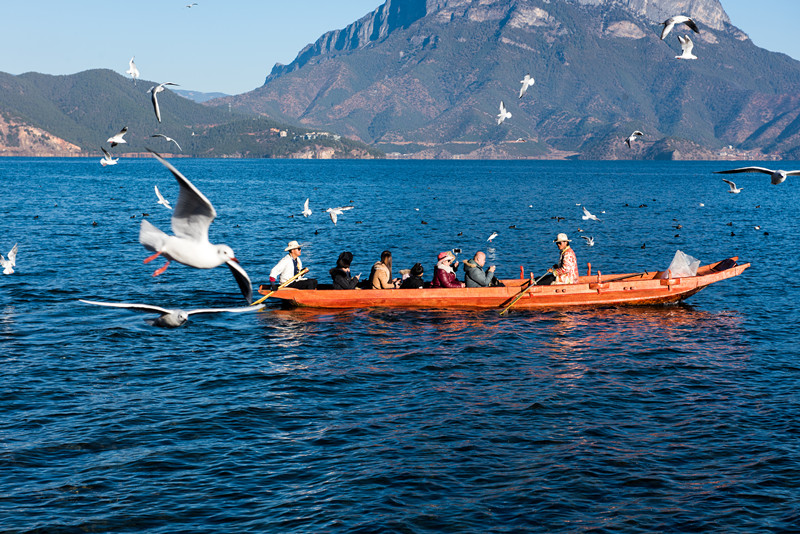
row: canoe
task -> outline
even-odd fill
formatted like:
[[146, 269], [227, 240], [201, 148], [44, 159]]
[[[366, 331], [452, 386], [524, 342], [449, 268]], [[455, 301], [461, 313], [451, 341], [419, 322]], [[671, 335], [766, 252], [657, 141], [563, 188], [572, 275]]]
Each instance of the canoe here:
[[[301, 290], [282, 287], [270, 296], [291, 307], [333, 308], [337, 309], [383, 307], [397, 308], [488, 309], [503, 309], [522, 293], [522, 297], [514, 304], [514, 309], [540, 309], [576, 306], [622, 306], [674, 304], [680, 302], [713, 283], [737, 276], [749, 267], [750, 263], [738, 264], [738, 256], [699, 267], [695, 276], [672, 277], [670, 272], [659, 271], [608, 275], [601, 274], [581, 276], [575, 284], [530, 287], [530, 279], [504, 279], [504, 286], [479, 288], [372, 289], [334, 290], [320, 286], [315, 290]], [[269, 286], [261, 285], [258, 292], [265, 295], [271, 291]]]

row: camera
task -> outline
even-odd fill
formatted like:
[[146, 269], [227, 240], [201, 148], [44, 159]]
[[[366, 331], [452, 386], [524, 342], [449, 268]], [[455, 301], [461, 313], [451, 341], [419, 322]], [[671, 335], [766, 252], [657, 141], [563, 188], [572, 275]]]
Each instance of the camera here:
[[463, 250], [459, 248], [455, 248], [451, 251], [455, 254], [460, 254], [462, 251]]

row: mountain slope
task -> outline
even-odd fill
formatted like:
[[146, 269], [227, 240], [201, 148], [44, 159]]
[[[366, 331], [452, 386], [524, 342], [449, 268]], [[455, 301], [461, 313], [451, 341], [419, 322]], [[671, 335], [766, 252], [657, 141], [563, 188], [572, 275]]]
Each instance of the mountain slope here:
[[[684, 147], [696, 146], [696, 154], [714, 154], [727, 145], [791, 158], [800, 139], [800, 63], [784, 55], [757, 48], [739, 29], [733, 27], [718, 0], [388, 0], [382, 7], [344, 29], [325, 34], [288, 65], [276, 65], [262, 87], [245, 94], [214, 101], [283, 120], [333, 129], [389, 151], [412, 152], [431, 157], [464, 154], [476, 157], [559, 157], [571, 154], [594, 158], [665, 157], [655, 148], [669, 145], [666, 139], [676, 139]], [[677, 36], [693, 32], [681, 24], [662, 42], [659, 22], [680, 12], [694, 17], [702, 33], [692, 35], [698, 61], [675, 60], [680, 51]], [[537, 80], [524, 99], [518, 99], [519, 81], [528, 72]], [[514, 116], [499, 127], [494, 120], [501, 99]], [[632, 150], [621, 142], [635, 128], [647, 134]]]

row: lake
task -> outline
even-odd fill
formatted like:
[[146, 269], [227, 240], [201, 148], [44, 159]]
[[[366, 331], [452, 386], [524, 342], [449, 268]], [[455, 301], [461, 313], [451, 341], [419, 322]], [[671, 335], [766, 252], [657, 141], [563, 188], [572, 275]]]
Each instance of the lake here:
[[[708, 263], [736, 255], [753, 266], [741, 276], [712, 285], [679, 306], [644, 308], [581, 308], [534, 312], [422, 310], [288, 310], [273, 302], [259, 313], [195, 315], [180, 329], [152, 328], [147, 314], [81, 304], [78, 298], [188, 308], [246, 305], [227, 267], [199, 271], [174, 262], [159, 278], [150, 276], [163, 260], [145, 265], [137, 230], [143, 218], [169, 233], [171, 212], [156, 203], [154, 184], [174, 204], [179, 187], [171, 174], [154, 159], [121, 159], [117, 166], [102, 168], [97, 159], [8, 159], [0, 159], [1, 253], [19, 243], [16, 274], [0, 277], [0, 398], [0, 529], [4, 532], [611, 532], [774, 532], [795, 530], [800, 523], [799, 366], [796, 345], [798, 286], [787, 278], [800, 269], [794, 216], [800, 189], [793, 177], [776, 186], [757, 173], [733, 176], [742, 193], [732, 194], [714, 171], [740, 166], [729, 162], [656, 162], [171, 160], [212, 202], [219, 214], [210, 231], [211, 242], [229, 244], [258, 289], [290, 240], [301, 241], [303, 264], [323, 283], [342, 250], [354, 253], [352, 272], [367, 275], [384, 248], [393, 251], [395, 272], [421, 261], [429, 281], [438, 252], [461, 247], [463, 260], [482, 249], [501, 278], [542, 273], [559, 258], [553, 240], [559, 231], [569, 234], [581, 268], [606, 273], [666, 269], [677, 249]], [[333, 226], [325, 208], [352, 205]], [[585, 205], [601, 222], [581, 220]], [[299, 215], [306, 197], [314, 214]]]

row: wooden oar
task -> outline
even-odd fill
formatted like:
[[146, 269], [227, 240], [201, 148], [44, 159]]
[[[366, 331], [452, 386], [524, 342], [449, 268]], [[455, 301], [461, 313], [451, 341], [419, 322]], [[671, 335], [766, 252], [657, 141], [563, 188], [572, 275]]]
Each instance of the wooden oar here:
[[300, 272], [289, 279], [285, 282], [280, 285], [276, 290], [271, 291], [263, 297], [252, 303], [251, 306], [257, 305], [259, 304], [271, 296], [276, 291], [280, 289], [285, 287], [309, 271], [309, 268], [303, 268]]
[[506, 314], [509, 309], [518, 301], [532, 288], [548, 274], [547, 272], [537, 279], [532, 282], [527, 288], [522, 291], [514, 298], [510, 304], [503, 309], [500, 313], [500, 315]]

